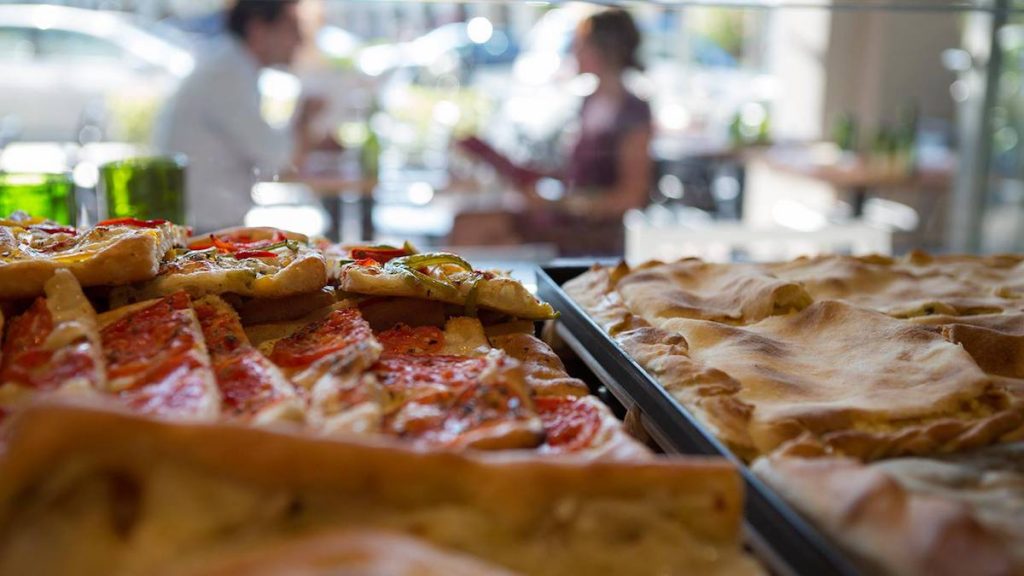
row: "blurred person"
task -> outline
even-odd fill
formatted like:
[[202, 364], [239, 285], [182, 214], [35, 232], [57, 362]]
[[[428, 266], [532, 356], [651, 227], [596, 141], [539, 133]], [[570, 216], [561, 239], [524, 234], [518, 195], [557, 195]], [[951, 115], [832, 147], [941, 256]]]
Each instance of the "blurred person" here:
[[262, 117], [258, 82], [261, 68], [290, 64], [302, 42], [296, 0], [238, 0], [230, 9], [227, 16], [228, 37], [183, 81], [162, 112], [155, 131], [155, 148], [163, 154], [184, 154], [188, 157], [187, 180], [187, 204], [196, 230], [203, 232], [241, 224], [251, 205], [251, 189], [258, 175], [271, 176], [300, 163], [305, 154], [320, 143], [313, 126], [315, 118], [325, 108], [323, 99], [304, 98], [299, 104], [290, 126], [284, 129], [274, 129]]
[[[580, 74], [591, 73], [599, 80], [595, 91], [584, 99], [579, 115], [579, 135], [568, 156], [563, 174], [543, 174], [515, 165], [478, 139], [471, 138], [461, 142], [460, 146], [495, 166], [498, 172], [519, 186], [526, 194], [529, 207], [514, 224], [523, 240], [555, 243], [563, 255], [621, 255], [624, 248], [623, 214], [630, 209], [643, 207], [647, 201], [652, 175], [649, 147], [652, 135], [652, 117], [648, 103], [629, 91], [623, 82], [623, 74], [630, 68], [643, 69], [636, 56], [642, 38], [630, 14], [623, 9], [609, 9], [593, 14], [577, 26], [573, 47]], [[536, 183], [545, 176], [558, 178], [564, 182], [566, 193], [560, 201], [547, 201], [536, 193]]]

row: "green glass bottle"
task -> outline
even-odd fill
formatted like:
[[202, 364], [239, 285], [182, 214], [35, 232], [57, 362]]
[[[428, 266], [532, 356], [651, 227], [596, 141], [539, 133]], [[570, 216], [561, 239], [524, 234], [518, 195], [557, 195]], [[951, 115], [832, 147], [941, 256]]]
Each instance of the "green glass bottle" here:
[[0, 172], [0, 219], [5, 217], [16, 211], [22, 211], [32, 216], [45, 218], [66, 225], [74, 226], [76, 222], [76, 214], [74, 186], [69, 173], [22, 173]]
[[164, 219], [183, 224], [187, 222], [185, 187], [186, 161], [183, 156], [134, 158], [107, 163], [100, 167], [100, 186], [101, 218], [132, 217], [142, 219]]

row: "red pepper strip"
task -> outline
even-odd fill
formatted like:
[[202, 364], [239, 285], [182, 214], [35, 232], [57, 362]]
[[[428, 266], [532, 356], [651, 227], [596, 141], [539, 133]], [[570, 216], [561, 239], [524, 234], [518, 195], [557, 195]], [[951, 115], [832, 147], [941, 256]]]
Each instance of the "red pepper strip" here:
[[354, 264], [364, 267], [377, 267], [381, 265], [377, 260], [370, 258], [360, 259], [355, 261]]
[[276, 243], [281, 242], [287, 240], [287, 236], [280, 230], [275, 229], [274, 234], [271, 240], [272, 243]]
[[33, 230], [39, 230], [46, 233], [51, 234], [63, 233], [73, 235], [77, 235], [77, 230], [70, 227], [38, 225], [28, 227]]
[[223, 240], [211, 234], [210, 237], [213, 246], [214, 246], [221, 252], [233, 252], [237, 251], [239, 247], [233, 243], [228, 241]]
[[262, 250], [242, 250], [234, 253], [234, 257], [237, 259], [250, 258], [258, 258], [277, 257], [278, 255], [270, 251]]
[[103, 226], [118, 225], [127, 225], [148, 228], [155, 228], [167, 223], [168, 221], [164, 219], [142, 220], [125, 216], [124, 218], [118, 218], [105, 220], [98, 223], [97, 225]]
[[371, 259], [383, 264], [395, 258], [408, 255], [408, 252], [404, 249], [377, 248], [367, 247], [360, 247], [358, 248], [353, 248], [350, 253], [351, 257], [356, 260]]

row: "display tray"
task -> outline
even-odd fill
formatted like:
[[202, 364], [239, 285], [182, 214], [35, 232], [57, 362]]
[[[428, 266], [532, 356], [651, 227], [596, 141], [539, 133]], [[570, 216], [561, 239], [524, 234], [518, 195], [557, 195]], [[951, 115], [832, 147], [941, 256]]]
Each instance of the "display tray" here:
[[624, 407], [637, 409], [645, 428], [658, 445], [667, 453], [723, 456], [737, 465], [746, 485], [745, 516], [746, 539], [753, 551], [777, 573], [806, 575], [853, 575], [861, 573], [838, 548], [761, 480], [634, 360], [561, 289], [563, 283], [587, 271], [587, 266], [544, 266], [537, 271], [537, 295], [552, 305], [561, 315], [556, 322], [556, 332]]

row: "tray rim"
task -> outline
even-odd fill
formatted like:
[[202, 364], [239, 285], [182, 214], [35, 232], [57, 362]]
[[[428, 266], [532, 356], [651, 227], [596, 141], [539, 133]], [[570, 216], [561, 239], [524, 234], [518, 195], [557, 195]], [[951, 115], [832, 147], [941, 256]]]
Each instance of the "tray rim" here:
[[658, 445], [670, 453], [721, 456], [736, 465], [744, 481], [744, 522], [749, 542], [757, 553], [783, 563], [784, 572], [794, 574], [828, 574], [857, 575], [861, 572], [841, 549], [779, 495], [753, 474], [749, 467], [727, 448], [651, 375], [621, 348], [562, 288], [564, 281], [584, 273], [590, 266], [572, 263], [537, 266], [537, 293], [560, 313], [555, 328], [580, 358], [624, 405], [638, 407], [645, 423]]

